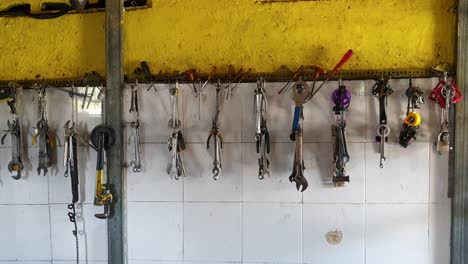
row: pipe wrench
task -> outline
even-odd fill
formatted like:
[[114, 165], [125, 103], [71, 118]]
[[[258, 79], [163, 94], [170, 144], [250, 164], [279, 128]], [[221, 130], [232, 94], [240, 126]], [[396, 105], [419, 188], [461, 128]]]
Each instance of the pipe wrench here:
[[216, 105], [215, 114], [212, 120], [212, 127], [209, 135], [207, 141], [207, 149], [211, 148], [210, 147], [210, 142], [213, 138], [213, 150], [214, 154], [213, 167], [212, 171], [214, 180], [218, 180], [221, 172], [223, 168], [222, 165], [222, 156], [223, 140], [220, 131], [220, 115], [221, 87], [221, 83], [219, 78], [218, 80], [216, 90]]
[[254, 106], [255, 122], [256, 132], [255, 137], [257, 154], [259, 154], [258, 161], [259, 170], [258, 175], [258, 179], [263, 180], [266, 176], [270, 177], [269, 164], [269, 159], [268, 155], [270, 152], [270, 139], [269, 132], [267, 126], [267, 121], [266, 117], [267, 113], [267, 103], [265, 85], [265, 81], [261, 76], [257, 80], [257, 87], [254, 92]]
[[386, 161], [385, 150], [385, 144], [388, 140], [388, 136], [390, 135], [390, 128], [387, 123], [387, 102], [388, 98], [393, 92], [389, 84], [389, 78], [385, 79], [383, 78], [378, 79], [374, 85], [372, 89], [372, 94], [379, 100], [380, 123], [377, 129], [377, 134], [376, 141], [380, 143], [380, 168], [384, 168], [384, 162]]
[[111, 215], [111, 205], [113, 201], [113, 195], [111, 189], [111, 185], [108, 183], [104, 183], [104, 158], [105, 150], [107, 150], [115, 144], [116, 138], [115, 132], [113, 128], [107, 125], [102, 124], [95, 127], [92, 131], [90, 137], [92, 145], [97, 152], [96, 179], [94, 202], [94, 206], [104, 206], [104, 213], [100, 214], [95, 214], [95, 217], [101, 219], [108, 219]]

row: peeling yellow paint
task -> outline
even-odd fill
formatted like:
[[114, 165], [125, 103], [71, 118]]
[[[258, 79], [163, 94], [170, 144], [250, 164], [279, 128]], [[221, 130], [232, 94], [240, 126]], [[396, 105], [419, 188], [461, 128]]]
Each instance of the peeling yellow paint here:
[[[346, 67], [350, 69], [391, 69], [428, 68], [442, 61], [454, 63], [455, 14], [449, 11], [454, 4], [454, 0], [343, 0], [264, 4], [256, 4], [254, 0], [153, 0], [153, 8], [125, 13], [124, 55], [125, 71], [129, 72], [142, 60], [148, 61], [154, 71], [171, 71], [198, 68], [208, 72], [214, 64], [226, 71], [229, 64], [254, 68], [255, 71], [274, 71], [284, 64], [293, 69], [302, 64], [316, 64], [331, 68], [348, 48], [354, 49], [355, 55]], [[95, 70], [103, 74], [105, 70], [105, 31], [103, 12], [79, 15], [68, 15], [54, 20], [40, 21], [27, 18], [0, 18], [0, 79], [31, 79], [38, 74], [46, 78], [76, 77], [87, 71]]]

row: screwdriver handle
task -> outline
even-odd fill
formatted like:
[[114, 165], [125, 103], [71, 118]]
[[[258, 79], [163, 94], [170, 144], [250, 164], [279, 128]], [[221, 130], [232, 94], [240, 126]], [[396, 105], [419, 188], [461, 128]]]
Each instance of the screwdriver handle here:
[[341, 68], [353, 55], [354, 53], [352, 49], [348, 50], [342, 58], [337, 64], [334, 68], [332, 72], [329, 75], [327, 79], [329, 79], [333, 77]]

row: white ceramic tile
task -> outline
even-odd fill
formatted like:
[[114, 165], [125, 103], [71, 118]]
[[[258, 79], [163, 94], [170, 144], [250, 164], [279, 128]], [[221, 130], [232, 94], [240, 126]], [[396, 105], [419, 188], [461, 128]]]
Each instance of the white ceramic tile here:
[[246, 143], [242, 145], [242, 166], [243, 202], [301, 202], [302, 196], [288, 180], [292, 170], [293, 160], [293, 143], [271, 143], [270, 162], [270, 178], [266, 177], [263, 181], [258, 179], [258, 158], [255, 143]]
[[49, 205], [0, 205], [0, 233], [2, 234], [0, 237], [0, 260], [51, 260], [51, 249], [49, 217]]
[[[198, 109], [199, 99], [195, 95], [191, 86], [188, 86], [184, 88], [186, 103], [183, 108], [183, 113], [185, 122], [184, 127], [186, 134], [185, 138], [187, 142], [194, 143], [205, 143], [208, 137], [212, 126], [212, 119], [215, 113], [216, 97], [216, 90], [215, 86], [209, 85], [203, 90], [202, 97], [202, 104], [201, 108], [200, 119], [198, 117]], [[241, 102], [241, 98], [237, 93], [226, 101], [224, 92], [222, 92], [220, 120], [220, 131], [223, 137], [224, 142], [241, 142], [241, 133], [242, 135], [241, 122], [242, 113]], [[242, 89], [242, 86], [237, 89]]]
[[429, 211], [429, 263], [432, 264], [446, 263], [450, 263], [450, 243], [451, 221], [451, 204], [449, 199], [445, 201], [440, 203], [434, 204], [430, 204]]
[[[171, 178], [171, 176], [167, 174], [167, 166], [171, 159], [167, 144], [141, 144], [141, 153], [142, 171], [139, 173], [134, 173], [131, 166], [126, 169], [127, 173], [127, 197], [128, 201], [182, 201], [183, 189], [183, 177], [178, 181]], [[133, 145], [127, 145], [127, 161], [130, 161], [133, 157]], [[184, 155], [184, 159], [191, 158]]]
[[[332, 131], [332, 125], [336, 123], [336, 118], [332, 109], [334, 105], [331, 99], [331, 95], [334, 90], [338, 88], [338, 82], [334, 81], [330, 81], [325, 85], [322, 88], [309, 102], [304, 105], [304, 142], [333, 142]], [[352, 93], [352, 98], [348, 113], [346, 114], [347, 126], [347, 138], [348, 142], [364, 142], [365, 140], [364, 136], [366, 127], [366, 122], [364, 117], [366, 116], [366, 105], [365, 100], [367, 99], [362, 92], [360, 82], [357, 81], [343, 82]]]
[[241, 204], [237, 203], [186, 203], [184, 206], [184, 261], [241, 261], [242, 243]]
[[[141, 84], [138, 89], [139, 93], [139, 117], [141, 126], [140, 129], [140, 138], [142, 143], [166, 143], [170, 134], [168, 123], [171, 117], [171, 103], [169, 89], [167, 85], [162, 86], [158, 86], [158, 90], [157, 94], [154, 90], [147, 91]], [[134, 114], [129, 113], [131, 97], [130, 96], [130, 90], [128, 87], [124, 89], [123, 112], [123, 117], [124, 121], [129, 122], [134, 121], [136, 117]], [[182, 112], [182, 107], [184, 104], [184, 94], [187, 90], [184, 85], [180, 85], [179, 108], [179, 117], [182, 122], [182, 127], [186, 126]]]
[[[97, 155], [95, 150], [91, 148], [82, 146], [78, 146], [78, 162], [79, 184], [79, 201], [82, 203], [94, 203], [94, 198], [95, 182]], [[63, 156], [63, 147], [58, 152], [60, 162], [57, 166], [59, 172], [53, 175], [49, 176], [49, 195], [50, 203], [68, 203], [72, 200], [71, 189], [71, 179], [68, 177], [64, 177], [64, 168], [61, 161]]]
[[[321, 263], [325, 264], [344, 263], [349, 263], [364, 264], [364, 209], [363, 205], [341, 204], [305, 204], [303, 208], [303, 245], [304, 263]], [[333, 235], [341, 234], [341, 239], [333, 240]]]
[[[80, 260], [80, 264], [106, 264], [109, 262], [105, 261], [94, 261]], [[71, 261], [57, 260], [53, 260], [52, 264], [76, 264], [76, 261]]]
[[301, 262], [301, 243], [302, 217], [300, 204], [271, 204], [267, 203], [257, 204], [250, 203], [243, 206], [243, 261], [254, 262], [267, 262], [296, 263]]
[[[52, 136], [55, 136], [55, 145], [63, 145], [64, 125], [67, 121], [71, 119], [72, 115], [72, 100], [68, 93], [62, 91], [57, 89], [47, 89], [47, 93], [48, 119], [49, 129], [51, 132]], [[37, 118], [36, 122], [39, 120]]]
[[[405, 118], [407, 109], [407, 97], [405, 93], [409, 85], [409, 79], [390, 79], [390, 85], [394, 92], [393, 94], [388, 97], [388, 112], [387, 116], [388, 120], [388, 124], [391, 130], [389, 141], [398, 142], [403, 120]], [[429, 141], [433, 142], [435, 138], [435, 132], [437, 132], [440, 126], [440, 119], [436, 119], [438, 109], [428, 99], [428, 97], [437, 82], [433, 83], [435, 79], [414, 79], [414, 85], [420, 87], [425, 93], [426, 104], [420, 109], [416, 110], [421, 116], [422, 122], [416, 136], [418, 142], [425, 142]], [[367, 142], [375, 142], [376, 138], [377, 128], [379, 124], [379, 108], [378, 99], [371, 94], [371, 89], [375, 82], [370, 81], [367, 87], [367, 95], [368, 111], [367, 118], [368, 122], [367, 129]]]
[[207, 150], [205, 144], [187, 144], [187, 148], [184, 153], [187, 176], [184, 180], [184, 201], [241, 201], [241, 172], [241, 144], [233, 144], [225, 143], [223, 147], [222, 155], [223, 169], [217, 181], [213, 180], [213, 149]]
[[[147, 260], [128, 260], [128, 263], [131, 264], [182, 264], [185, 262], [181, 261], [165, 261]], [[186, 261], [185, 263], [187, 263]]]
[[366, 264], [386, 264], [403, 263], [424, 264], [428, 263], [428, 231], [428, 204], [372, 204], [366, 206], [365, 231], [366, 229]]
[[[11, 159], [11, 150], [7, 148], [2, 148], [0, 152], [0, 169], [1, 173], [0, 182], [0, 204], [48, 204], [48, 199], [47, 195], [48, 189], [48, 176], [38, 176], [36, 171], [37, 161], [37, 148], [25, 148], [23, 154], [24, 159], [23, 160], [24, 169], [22, 172], [22, 178], [19, 180], [15, 180], [11, 178], [12, 173], [9, 172], [7, 166]], [[49, 176], [53, 170], [49, 170]]]
[[440, 155], [431, 144], [430, 155], [430, 202], [444, 202], [449, 200], [448, 195], [448, 182], [449, 178], [448, 174], [449, 166], [448, 161], [449, 163], [448, 155]]
[[385, 145], [385, 152], [387, 159], [384, 164], [384, 168], [379, 168], [379, 160], [380, 156], [377, 143], [366, 143], [366, 203], [427, 203], [429, 199], [429, 143], [423, 143], [419, 142], [414, 144], [409, 148], [405, 149], [395, 143], [390, 143]]
[[0, 259], [0, 264], [50, 264], [53, 262], [49, 261], [39, 261], [35, 260], [27, 261], [17, 260], [1, 261]]
[[347, 165], [347, 172], [350, 177], [350, 182], [343, 187], [335, 187], [332, 181], [333, 173], [333, 148], [332, 144], [306, 144], [304, 151], [308, 161], [306, 169], [314, 171], [308, 179], [309, 183], [309, 189], [304, 192], [304, 203], [364, 203], [365, 179], [365, 157], [364, 153], [365, 147], [364, 143], [347, 143], [350, 160]]
[[[89, 107], [87, 107], [88, 101], [85, 104], [86, 107], [82, 108], [83, 104], [83, 97], [74, 97], [75, 103], [74, 113], [75, 117], [76, 127], [77, 132], [79, 133], [86, 142], [89, 142], [89, 136], [93, 128], [103, 123], [104, 122], [102, 112], [103, 114], [103, 103], [97, 97], [99, 92], [97, 88], [95, 88], [94, 94], [90, 102]], [[80, 93], [84, 94], [86, 89], [85, 87], [76, 88]], [[91, 97], [93, 87], [88, 87], [88, 93]], [[80, 141], [76, 142], [80, 145], [85, 145]]]
[[142, 260], [182, 260], [182, 218], [183, 208], [182, 203], [168, 203], [162, 202], [158, 203], [138, 202], [130, 202], [128, 205], [128, 251], [129, 259]]
[[[93, 214], [102, 213], [102, 207], [98, 207], [88, 204], [77, 204], [77, 218], [80, 260], [101, 260], [103, 261], [107, 259], [107, 222], [101, 219], [97, 219]], [[52, 204], [51, 208], [52, 244], [53, 260], [76, 260], [75, 238], [72, 233], [74, 226], [69, 220], [68, 213], [69, 211], [66, 204]]]

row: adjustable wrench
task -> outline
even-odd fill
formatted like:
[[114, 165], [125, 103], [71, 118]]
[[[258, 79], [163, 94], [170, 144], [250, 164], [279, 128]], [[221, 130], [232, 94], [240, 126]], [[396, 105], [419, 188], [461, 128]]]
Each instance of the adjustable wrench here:
[[302, 145], [303, 141], [302, 139], [303, 135], [302, 125], [303, 117], [302, 111], [304, 103], [310, 94], [311, 90], [307, 83], [300, 80], [293, 85], [292, 90], [293, 97], [295, 105], [294, 117], [293, 122], [292, 129], [291, 140], [295, 141], [295, 150], [293, 170], [292, 174], [289, 178], [290, 182], [295, 182], [297, 190], [302, 192], [306, 190], [308, 186], [308, 183], [304, 175], [305, 166], [304, 166]]
[[49, 128], [46, 120], [39, 120], [36, 126], [37, 133], [33, 140], [33, 146], [36, 142], [38, 136], [39, 140], [39, 162], [38, 166], [37, 171], [40, 176], [42, 169], [45, 177], [48, 171], [48, 167], [52, 166], [51, 165], [50, 156], [50, 149], [52, 146], [52, 141], [49, 135]]

